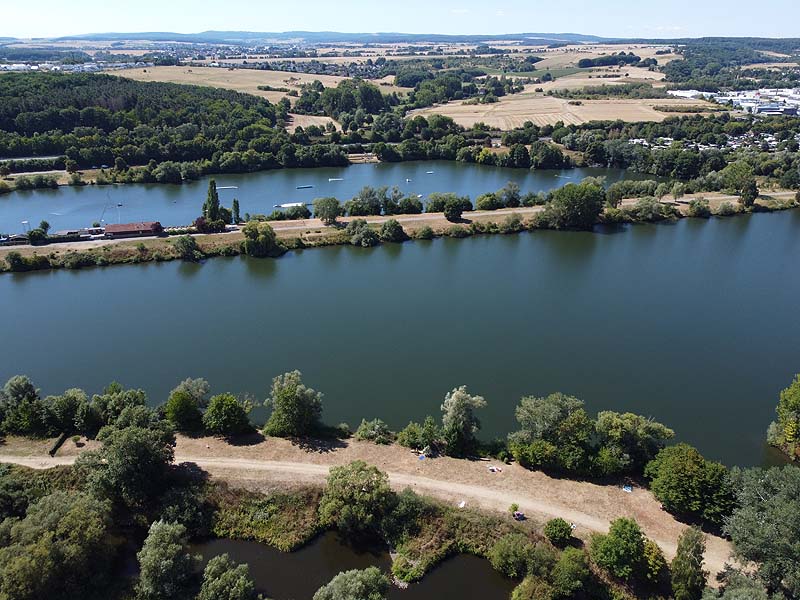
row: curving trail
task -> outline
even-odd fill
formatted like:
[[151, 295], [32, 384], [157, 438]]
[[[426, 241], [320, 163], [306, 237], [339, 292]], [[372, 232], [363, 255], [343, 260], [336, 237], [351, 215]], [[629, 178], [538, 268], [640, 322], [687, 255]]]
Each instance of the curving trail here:
[[[636, 518], [648, 536], [659, 544], [668, 559], [674, 556], [677, 546], [677, 537], [685, 527], [659, 508], [657, 502], [647, 490], [637, 488], [631, 493], [625, 493], [616, 486], [600, 486], [592, 483], [555, 479], [514, 466], [502, 466], [502, 473], [489, 474], [487, 461], [467, 461], [443, 458], [424, 461], [413, 460], [407, 450], [396, 447], [380, 447], [352, 441], [342, 448], [317, 453], [299, 449], [283, 441], [271, 440], [247, 447], [232, 447], [218, 440], [206, 439], [197, 440], [179, 437], [174, 461], [194, 463], [215, 476], [253, 487], [278, 484], [323, 484], [331, 467], [358, 459], [374, 464], [388, 473], [391, 484], [396, 489], [408, 488], [455, 504], [465, 501], [467, 505], [505, 513], [512, 502], [517, 503], [525, 514], [544, 520], [557, 516], [576, 524], [576, 535], [586, 538], [594, 532], [606, 532], [613, 517], [626, 516]], [[708, 534], [705, 567], [711, 574], [709, 581], [730, 562], [731, 546], [726, 540]], [[2, 453], [0, 462], [14, 463], [37, 469], [73, 464], [75, 456], [56, 457]]]

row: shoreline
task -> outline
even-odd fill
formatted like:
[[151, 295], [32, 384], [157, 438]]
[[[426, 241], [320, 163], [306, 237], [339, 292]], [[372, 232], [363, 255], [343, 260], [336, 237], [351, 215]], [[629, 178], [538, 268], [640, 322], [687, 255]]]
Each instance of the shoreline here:
[[[458, 222], [447, 221], [442, 213], [430, 213], [360, 217], [340, 217], [337, 221], [338, 226], [325, 226], [320, 219], [285, 221], [266, 221], [272, 227], [279, 242], [283, 243], [287, 251], [341, 245], [351, 245], [343, 226], [353, 220], [364, 219], [372, 229], [379, 229], [382, 224], [391, 220], [399, 221], [410, 241], [432, 238], [417, 236], [422, 229], [431, 228], [433, 237], [463, 238], [478, 235], [509, 235], [528, 231], [545, 230], [537, 225], [536, 218], [546, 207], [540, 205], [465, 212]], [[38, 245], [16, 245], [0, 247], [0, 273], [14, 273], [60, 269], [77, 269], [90, 267], [181, 260], [171, 241], [181, 236], [172, 235], [57, 243]], [[724, 218], [763, 212], [776, 212], [799, 208], [793, 191], [780, 191], [763, 195], [752, 209], [744, 210], [734, 196], [719, 194], [697, 194], [683, 197], [680, 202], [671, 200], [660, 202], [677, 208], [680, 216], [664, 220]], [[215, 234], [187, 234], [196, 240], [203, 255], [202, 260], [215, 257], [245, 255], [240, 246], [244, 240], [242, 225], [235, 225], [235, 229]], [[696, 217], [688, 214], [688, 201], [700, 197], [707, 198], [715, 209], [724, 203], [736, 202], [736, 213], [729, 215], [712, 215], [708, 217]], [[38, 263], [32, 268], [12, 270], [6, 258], [15, 252], [25, 259], [35, 259]], [[639, 221], [627, 219], [620, 222], [605, 222], [601, 220], [595, 225], [619, 225], [661, 221]], [[621, 201], [620, 208], [631, 208], [640, 199], [629, 199]]]

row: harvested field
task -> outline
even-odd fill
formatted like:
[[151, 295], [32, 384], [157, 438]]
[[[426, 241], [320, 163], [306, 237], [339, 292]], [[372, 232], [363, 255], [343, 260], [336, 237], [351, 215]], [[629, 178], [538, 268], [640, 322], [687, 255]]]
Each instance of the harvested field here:
[[425, 115], [438, 114], [451, 117], [460, 125], [467, 127], [479, 122], [505, 130], [521, 127], [525, 121], [530, 121], [537, 125], [554, 124], [559, 121], [569, 124], [580, 124], [596, 120], [621, 120], [629, 122], [651, 121], [660, 122], [667, 118], [682, 113], [666, 113], [655, 110], [653, 106], [668, 106], [672, 105], [706, 107], [708, 103], [698, 100], [687, 101], [682, 99], [622, 99], [582, 100], [580, 105], [571, 105], [568, 100], [547, 96], [529, 90], [520, 94], [503, 97], [498, 103], [477, 105], [466, 105], [460, 102], [453, 102], [420, 110], [413, 113]]
[[324, 116], [303, 115], [290, 113], [289, 115], [291, 119], [290, 123], [287, 124], [287, 129], [293, 132], [297, 127], [301, 127], [305, 128], [311, 125], [315, 125], [324, 129], [329, 123], [333, 123], [337, 130], [341, 130], [340, 125], [330, 117]]
[[258, 90], [258, 86], [267, 86], [299, 90], [303, 84], [319, 80], [327, 87], [334, 87], [345, 78], [332, 76], [245, 69], [230, 70], [223, 68], [176, 66], [129, 70], [120, 72], [120, 76], [140, 81], [152, 81], [205, 86], [228, 89], [248, 93], [265, 98], [276, 103], [286, 96], [286, 92]]

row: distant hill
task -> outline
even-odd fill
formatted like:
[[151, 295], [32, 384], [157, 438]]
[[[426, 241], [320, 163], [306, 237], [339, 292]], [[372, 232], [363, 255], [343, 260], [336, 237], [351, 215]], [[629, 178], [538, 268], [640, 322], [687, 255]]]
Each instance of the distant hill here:
[[183, 34], [167, 32], [111, 33], [94, 33], [60, 37], [54, 41], [84, 40], [93, 41], [107, 41], [138, 40], [160, 42], [214, 43], [219, 44], [229, 43], [234, 44], [246, 43], [303, 41], [309, 43], [417, 43], [422, 42], [445, 43], [465, 43], [490, 42], [514, 40], [534, 40], [541, 43], [596, 43], [608, 40], [597, 36], [569, 33], [528, 33], [493, 35], [455, 35], [433, 34], [316, 32], [301, 31], [279, 32], [208, 31], [195, 34]]

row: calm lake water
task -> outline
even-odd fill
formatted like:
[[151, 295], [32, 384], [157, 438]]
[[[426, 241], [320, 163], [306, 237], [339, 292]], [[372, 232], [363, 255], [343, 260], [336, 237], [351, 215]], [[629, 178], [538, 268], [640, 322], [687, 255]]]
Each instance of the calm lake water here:
[[[376, 566], [388, 574], [392, 565], [388, 554], [360, 552], [338, 541], [335, 534], [327, 533], [295, 553], [284, 553], [257, 542], [216, 539], [193, 546], [191, 552], [203, 556], [203, 567], [213, 557], [226, 553], [236, 562], [247, 563], [258, 591], [275, 600], [310, 600], [316, 590], [327, 583], [341, 571]], [[445, 598], [479, 598], [483, 600], [507, 600], [515, 583], [503, 577], [493, 570], [488, 562], [473, 556], [460, 555], [446, 561], [419, 582], [404, 590], [392, 587], [388, 595], [389, 600], [439, 600]]]
[[[219, 190], [222, 205], [230, 207], [233, 198], [239, 198], [242, 214], [270, 214], [276, 204], [295, 202], [311, 202], [315, 197], [334, 196], [343, 201], [352, 197], [364, 186], [399, 186], [403, 193], [428, 195], [433, 192], [453, 192], [474, 198], [483, 193], [497, 190], [510, 181], [518, 182], [523, 192], [547, 191], [589, 176], [605, 176], [610, 183], [626, 177], [644, 177], [617, 169], [578, 169], [563, 171], [534, 171], [480, 166], [444, 161], [389, 164], [364, 164], [341, 168], [275, 170], [250, 174], [220, 175], [215, 177], [218, 186], [235, 186], [239, 189]], [[164, 226], [187, 225], [199, 216], [206, 195], [209, 177], [182, 185], [134, 185], [67, 187], [56, 190], [23, 191], [0, 196], [0, 232], [11, 233], [23, 231], [22, 221], [27, 221], [34, 227], [42, 220], [48, 220], [53, 231], [90, 226], [93, 222], [102, 220], [107, 223], [148, 221], [159, 220]], [[295, 189], [306, 185], [314, 185], [312, 189]]]
[[214, 259], [203, 264], [169, 263], [0, 276], [3, 351], [0, 380], [20, 373], [29, 375], [46, 395], [79, 386], [96, 393], [111, 380], [146, 389], [153, 404], [163, 403], [174, 384], [187, 377], [206, 377], [215, 393], [230, 391], [264, 400], [274, 375], [298, 368], [308, 384], [324, 392], [325, 421], [357, 426], [361, 418], [381, 417], [396, 429], [438, 411], [446, 392], [462, 383], [489, 401], [482, 413], [483, 438], [503, 435], [515, 427], [513, 411], [521, 396], [564, 391], [586, 400], [588, 410], [634, 411], [664, 422], [707, 455], [730, 464], [753, 465], [769, 460], [762, 442], [780, 392], [800, 369], [800, 268], [800, 211], [721, 219], [685, 220], [672, 224], [633, 226], [593, 233], [546, 232], [388, 245], [370, 249], [336, 247], [289, 253], [278, 260]]

